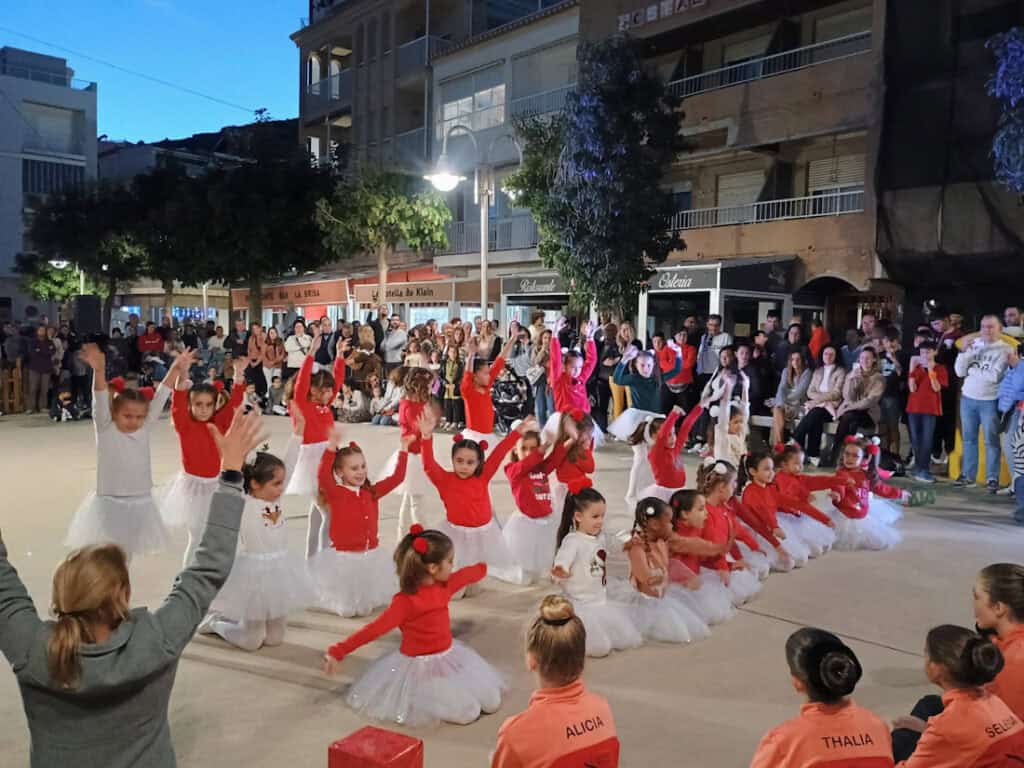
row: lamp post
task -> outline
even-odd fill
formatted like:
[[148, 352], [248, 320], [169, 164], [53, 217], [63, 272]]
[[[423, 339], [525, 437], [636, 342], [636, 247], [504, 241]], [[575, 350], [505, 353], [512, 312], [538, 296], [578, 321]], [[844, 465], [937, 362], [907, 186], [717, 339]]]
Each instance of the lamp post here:
[[465, 178], [452, 170], [447, 151], [448, 139], [456, 131], [463, 132], [471, 138], [474, 148], [474, 153], [478, 159], [474, 174], [474, 203], [478, 205], [480, 217], [480, 254], [481, 320], [487, 320], [488, 293], [489, 209], [495, 195], [494, 170], [490, 162], [494, 146], [500, 140], [506, 138], [510, 140], [517, 151], [519, 163], [522, 164], [522, 149], [512, 132], [506, 132], [494, 137], [488, 146], [487, 150], [481, 157], [479, 144], [476, 134], [471, 128], [460, 125], [454, 125], [443, 135], [442, 150], [433, 173], [424, 176], [439, 192], [449, 192], [456, 188]]

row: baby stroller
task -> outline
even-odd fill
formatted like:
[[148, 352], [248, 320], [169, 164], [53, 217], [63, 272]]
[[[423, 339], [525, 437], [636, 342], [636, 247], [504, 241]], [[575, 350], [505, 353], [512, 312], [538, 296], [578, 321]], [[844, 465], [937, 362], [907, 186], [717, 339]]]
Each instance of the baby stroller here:
[[493, 384], [491, 396], [495, 414], [495, 434], [506, 434], [511, 430], [513, 422], [526, 418], [530, 413], [530, 388], [527, 380], [506, 369]]

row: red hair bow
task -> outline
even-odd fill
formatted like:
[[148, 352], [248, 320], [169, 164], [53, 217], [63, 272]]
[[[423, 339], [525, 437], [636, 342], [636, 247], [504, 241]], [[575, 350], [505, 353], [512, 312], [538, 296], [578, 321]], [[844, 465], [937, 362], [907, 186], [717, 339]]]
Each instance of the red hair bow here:
[[574, 408], [569, 414], [573, 420], [578, 422], [583, 420], [585, 414], [582, 409], [578, 408]]
[[567, 489], [570, 494], [576, 495], [585, 489], [594, 487], [590, 477], [583, 477], [570, 481], [567, 485]]
[[781, 453], [785, 450], [786, 446], [784, 443], [780, 442], [774, 445], [774, 453]]
[[463, 433], [456, 433], [453, 437], [453, 442], [457, 443], [462, 441], [464, 438], [462, 434]]
[[144, 399], [148, 401], [152, 401], [155, 395], [155, 389], [152, 387], [140, 387], [138, 390]]
[[225, 388], [224, 382], [220, 380], [215, 380], [211, 385], [219, 392], [223, 392]]
[[427, 553], [428, 549], [428, 545], [427, 540], [421, 537], [417, 537], [413, 540], [412, 547], [417, 554], [423, 555]]
[[119, 376], [109, 380], [108, 385], [109, 387], [119, 394], [123, 392], [126, 387], [126, 380], [122, 377]]
[[873, 456], [877, 456], [880, 454], [881, 450], [878, 445], [873, 444], [868, 447], [867, 451], [869, 455]]
[[355, 441], [351, 441], [349, 444], [349, 448], [353, 450], [359, 451], [360, 450], [358, 445]]
[[486, 451], [488, 448], [488, 442], [485, 440], [481, 440], [478, 444], [480, 448], [482, 451]]
[[853, 435], [849, 435], [844, 439], [844, 443], [848, 445], [851, 444], [856, 444], [859, 442], [857, 437]]

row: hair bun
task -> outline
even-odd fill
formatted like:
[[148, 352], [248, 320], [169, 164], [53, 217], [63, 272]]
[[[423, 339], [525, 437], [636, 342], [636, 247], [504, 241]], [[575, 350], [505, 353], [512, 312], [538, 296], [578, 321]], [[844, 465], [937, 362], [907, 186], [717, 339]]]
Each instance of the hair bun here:
[[572, 620], [575, 616], [575, 612], [572, 604], [568, 599], [560, 595], [548, 595], [542, 600], [539, 611], [540, 617], [546, 624], [553, 625], [562, 625]]
[[854, 690], [863, 673], [859, 664], [847, 649], [843, 648], [827, 652], [820, 662], [818, 670], [823, 687], [831, 694], [837, 697], [844, 697], [850, 695]]
[[979, 686], [991, 682], [1004, 667], [1004, 658], [1000, 650], [987, 637], [977, 636], [968, 640], [964, 647], [962, 657], [966, 674], [969, 682]]

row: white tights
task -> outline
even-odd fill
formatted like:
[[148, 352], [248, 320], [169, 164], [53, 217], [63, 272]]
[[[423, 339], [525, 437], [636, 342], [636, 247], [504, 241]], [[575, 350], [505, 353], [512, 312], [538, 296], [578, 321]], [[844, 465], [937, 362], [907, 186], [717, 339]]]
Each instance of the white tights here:
[[307, 539], [306, 558], [308, 559], [331, 546], [329, 534], [330, 528], [330, 510], [322, 508], [314, 501], [310, 506], [307, 533]]
[[286, 617], [261, 621], [242, 621], [238, 622], [219, 618], [209, 623], [209, 631], [220, 636], [228, 642], [243, 650], [253, 652], [264, 646], [280, 646], [284, 640], [286, 625]]
[[411, 526], [417, 523], [422, 525], [424, 524], [419, 514], [421, 496], [408, 493], [403, 493], [401, 500], [398, 522], [398, 539], [400, 540], [408, 533]]

